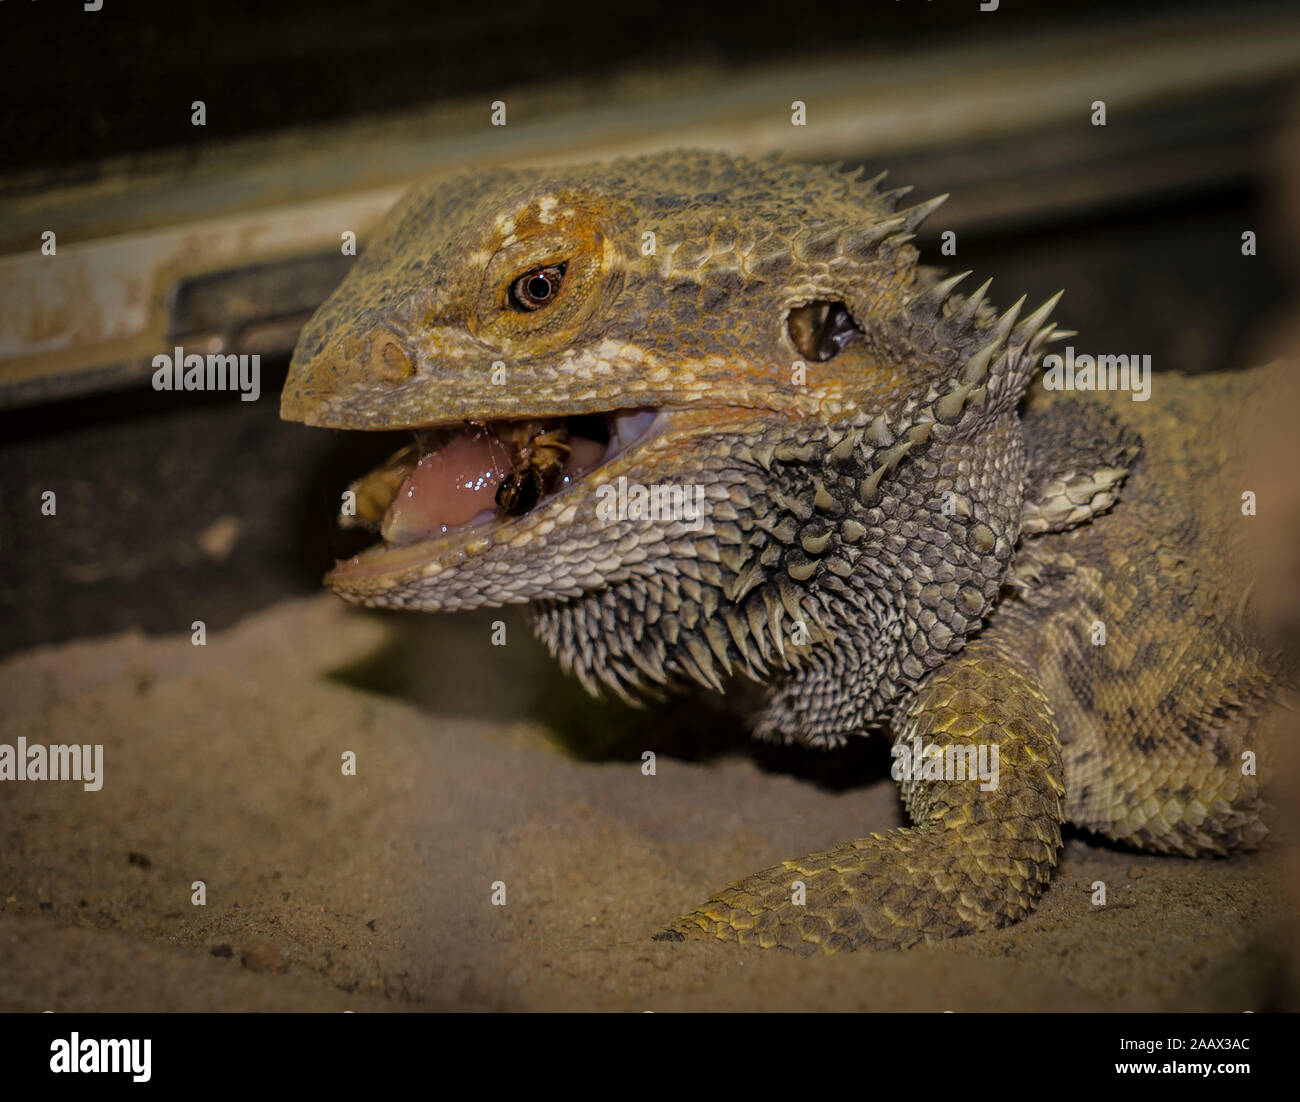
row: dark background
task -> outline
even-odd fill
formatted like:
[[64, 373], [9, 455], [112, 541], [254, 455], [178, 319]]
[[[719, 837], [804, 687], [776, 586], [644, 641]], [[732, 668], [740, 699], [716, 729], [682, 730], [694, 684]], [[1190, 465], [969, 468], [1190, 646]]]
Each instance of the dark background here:
[[[1224, 6], [1203, 0], [1066, 0], [1003, 0], [992, 17], [978, 11], [978, 0], [843, 0], [730, 4], [611, 3], [606, 0], [496, 0], [487, 4], [367, 0], [361, 4], [322, 0], [105, 0], [102, 12], [79, 14], [80, 2], [7, 0], [0, 9], [4, 40], [0, 90], [6, 168], [58, 169], [59, 180], [93, 175], [96, 158], [208, 142], [393, 110], [522, 85], [570, 80], [597, 82], [627, 68], [714, 61], [740, 67], [881, 45], [901, 51], [942, 41], [999, 40], [1014, 52], [1015, 36], [1066, 23], [1084, 26], [1164, 13], [1190, 16]], [[202, 133], [190, 126], [187, 105], [197, 98], [216, 104]], [[1255, 10], [1291, 6], [1253, 4]]]

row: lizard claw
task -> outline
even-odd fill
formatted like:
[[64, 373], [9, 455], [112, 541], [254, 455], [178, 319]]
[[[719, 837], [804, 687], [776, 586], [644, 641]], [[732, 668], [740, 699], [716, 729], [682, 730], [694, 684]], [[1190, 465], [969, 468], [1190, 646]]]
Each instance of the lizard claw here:
[[652, 940], [667, 942], [682, 942], [688, 940], [699, 940], [711, 936], [717, 924], [710, 921], [704, 910], [706, 906], [681, 916], [651, 936]]

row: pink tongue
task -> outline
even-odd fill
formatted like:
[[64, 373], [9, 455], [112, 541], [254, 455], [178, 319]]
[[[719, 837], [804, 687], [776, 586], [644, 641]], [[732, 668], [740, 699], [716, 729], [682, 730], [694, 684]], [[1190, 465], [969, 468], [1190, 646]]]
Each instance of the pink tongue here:
[[511, 468], [511, 451], [490, 433], [466, 434], [455, 437], [444, 446], [422, 456], [415, 469], [402, 484], [387, 511], [381, 529], [384, 539], [391, 543], [409, 543], [446, 534], [449, 529], [468, 523], [483, 513], [494, 511], [496, 489]]

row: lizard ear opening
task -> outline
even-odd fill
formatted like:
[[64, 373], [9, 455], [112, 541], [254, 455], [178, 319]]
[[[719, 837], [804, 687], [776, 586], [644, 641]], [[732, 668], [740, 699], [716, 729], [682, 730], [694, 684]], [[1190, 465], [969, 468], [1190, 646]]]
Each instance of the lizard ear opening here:
[[834, 357], [856, 336], [863, 332], [843, 302], [819, 300], [791, 309], [787, 317], [787, 328], [792, 342], [804, 359], [815, 362], [824, 362]]

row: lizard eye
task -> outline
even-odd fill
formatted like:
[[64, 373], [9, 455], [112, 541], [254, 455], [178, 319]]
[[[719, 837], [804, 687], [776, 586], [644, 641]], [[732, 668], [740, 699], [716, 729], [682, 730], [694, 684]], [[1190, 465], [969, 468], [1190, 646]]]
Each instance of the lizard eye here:
[[540, 309], [554, 301], [560, 290], [567, 264], [561, 264], [534, 269], [516, 278], [509, 289], [508, 297], [511, 307], [517, 311], [530, 312]]
[[625, 268], [614, 242], [606, 235], [595, 213], [587, 208], [588, 196], [561, 192], [555, 198], [558, 205], [554, 223], [542, 221], [538, 204], [513, 210], [515, 232], [503, 239], [496, 232], [478, 239], [482, 249], [491, 251], [473, 294], [473, 307], [466, 319], [470, 334], [513, 353], [526, 350], [533, 357], [570, 346], [592, 317], [611, 306], [623, 282]]

